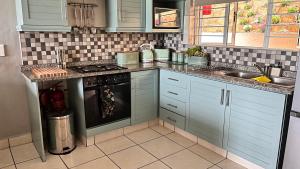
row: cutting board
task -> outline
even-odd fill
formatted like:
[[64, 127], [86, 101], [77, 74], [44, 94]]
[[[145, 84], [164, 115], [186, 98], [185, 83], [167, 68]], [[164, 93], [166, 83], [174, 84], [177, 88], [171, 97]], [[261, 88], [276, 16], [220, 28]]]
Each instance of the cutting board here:
[[51, 67], [49, 68], [34, 68], [33, 67], [32, 72], [34, 75], [35, 76], [39, 78], [43, 78], [56, 77], [60, 77], [65, 76], [69, 73], [65, 70], [60, 68], [55, 67]]

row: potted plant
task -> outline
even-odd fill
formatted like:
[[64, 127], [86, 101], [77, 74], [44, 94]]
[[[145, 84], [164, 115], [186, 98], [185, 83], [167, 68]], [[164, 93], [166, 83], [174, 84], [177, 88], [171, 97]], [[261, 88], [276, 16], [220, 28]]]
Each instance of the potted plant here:
[[188, 64], [190, 65], [207, 66], [208, 64], [208, 55], [209, 57], [208, 53], [204, 52], [200, 46], [196, 46], [196, 47], [189, 48], [186, 52], [186, 53], [188, 57]]

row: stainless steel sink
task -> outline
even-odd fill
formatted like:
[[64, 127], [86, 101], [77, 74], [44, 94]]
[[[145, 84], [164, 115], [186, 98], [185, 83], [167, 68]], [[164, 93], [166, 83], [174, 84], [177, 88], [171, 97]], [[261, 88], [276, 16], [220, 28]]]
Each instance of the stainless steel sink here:
[[273, 84], [276, 84], [286, 86], [294, 86], [296, 81], [295, 79], [282, 77], [272, 77], [271, 79]]
[[247, 79], [248, 79], [254, 78], [260, 76], [262, 75], [260, 73], [248, 72], [228, 72], [230, 73], [225, 73], [225, 75], [229, 76], [242, 78]]

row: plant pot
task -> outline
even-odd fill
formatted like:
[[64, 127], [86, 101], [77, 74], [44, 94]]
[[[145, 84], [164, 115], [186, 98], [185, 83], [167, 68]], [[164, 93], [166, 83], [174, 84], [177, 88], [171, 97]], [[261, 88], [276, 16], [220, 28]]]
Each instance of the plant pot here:
[[208, 64], [208, 57], [203, 57], [191, 56], [190, 58], [189, 56], [188, 63], [190, 65], [205, 66], [209, 65]]

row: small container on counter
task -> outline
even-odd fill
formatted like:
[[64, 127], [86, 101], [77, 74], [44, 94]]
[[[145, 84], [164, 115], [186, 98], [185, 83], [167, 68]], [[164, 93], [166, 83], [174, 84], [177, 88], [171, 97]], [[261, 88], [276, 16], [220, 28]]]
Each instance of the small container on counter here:
[[172, 52], [172, 62], [177, 62], [178, 61], [178, 57], [177, 52]]
[[190, 57], [186, 54], [184, 54], [184, 63], [187, 64], [188, 64], [189, 58]]
[[177, 61], [180, 63], [184, 63], [185, 59], [185, 56], [183, 52], [178, 52], [177, 55]]

